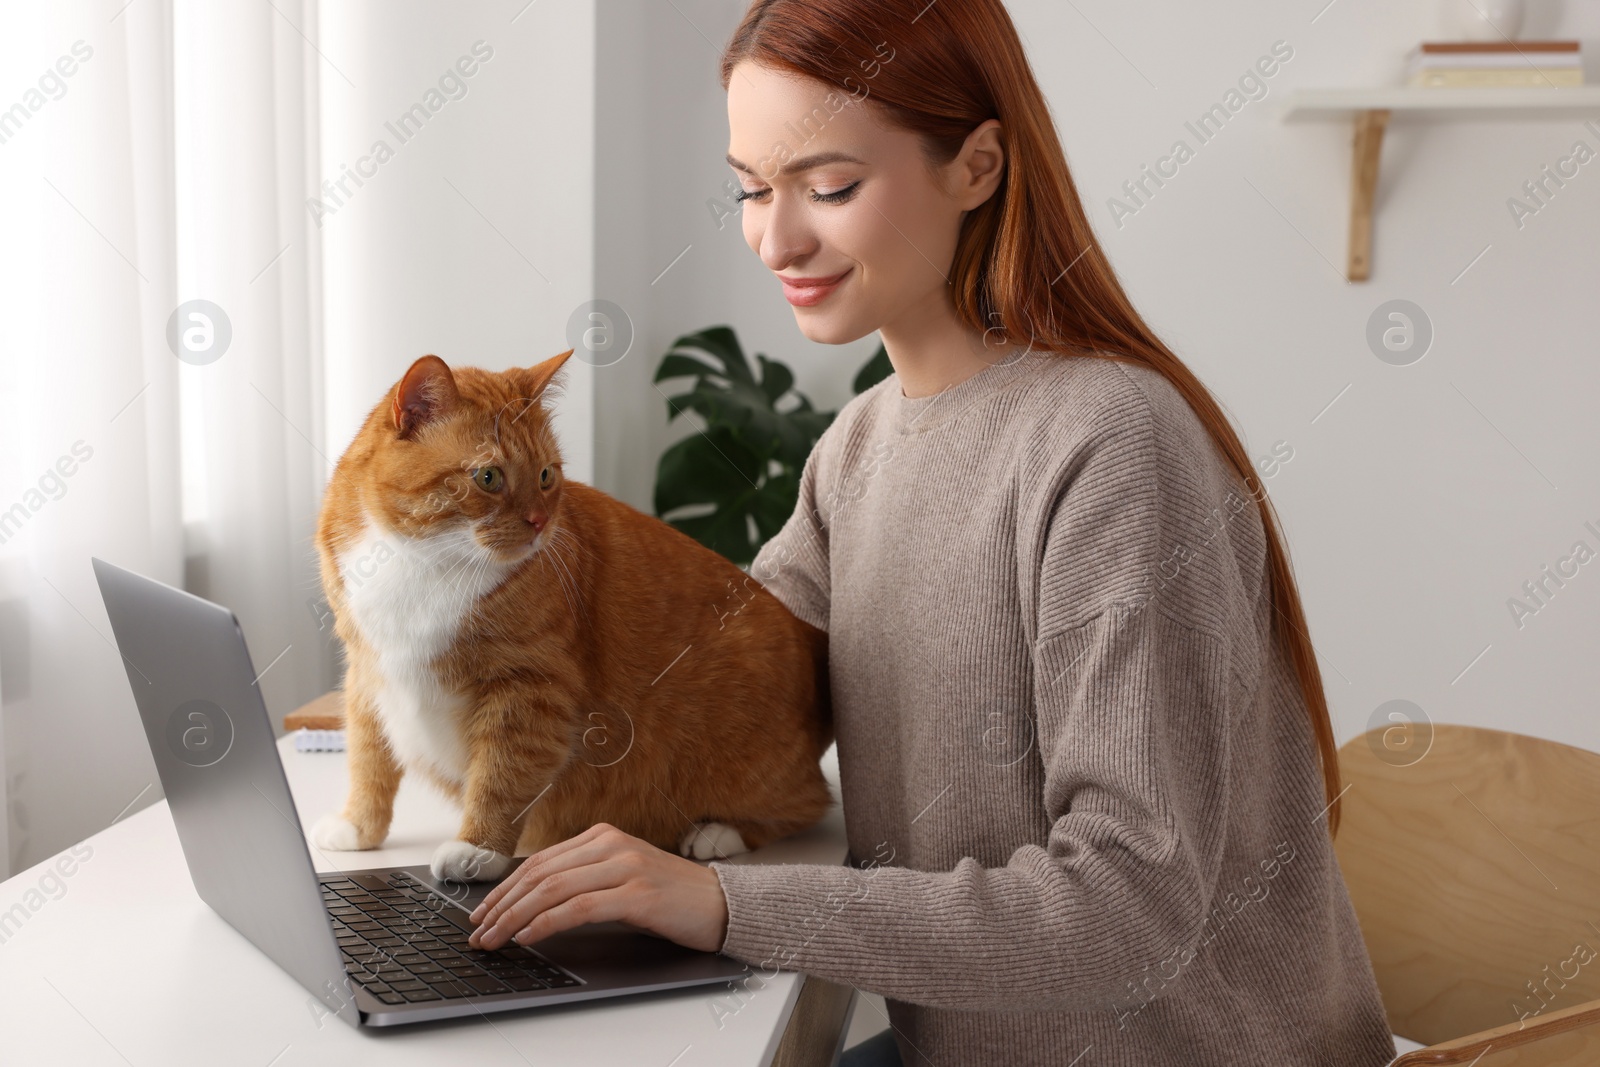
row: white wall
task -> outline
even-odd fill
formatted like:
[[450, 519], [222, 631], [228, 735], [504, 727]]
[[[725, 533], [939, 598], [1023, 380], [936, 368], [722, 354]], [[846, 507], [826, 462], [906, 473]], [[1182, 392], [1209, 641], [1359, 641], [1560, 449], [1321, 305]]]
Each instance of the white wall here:
[[[353, 169], [381, 138], [393, 149], [392, 159], [364, 167], [375, 173], [323, 221], [329, 456], [342, 454], [365, 415], [416, 358], [433, 352], [449, 362], [497, 369], [530, 365], [566, 349], [566, 323], [572, 311], [591, 296], [594, 268], [590, 223], [595, 207], [593, 86], [595, 81], [594, 4], [588, 0], [536, 3], [368, 3], [323, 3], [320, 48], [340, 70], [322, 70], [321, 173], [337, 179], [345, 165]], [[571, 476], [592, 480], [593, 396], [589, 368], [572, 359], [556, 424]], [[465, 96], [449, 99], [405, 142], [388, 128], [481, 41], [493, 53], [464, 81]]]
[[[1392, 697], [1414, 700], [1432, 719], [1517, 730], [1600, 750], [1600, 725], [1590, 711], [1600, 678], [1590, 649], [1600, 631], [1600, 578], [1581, 574], [1519, 632], [1506, 601], [1580, 538], [1600, 549], [1582, 523], [1600, 516], [1593, 465], [1600, 434], [1592, 409], [1599, 380], [1591, 300], [1600, 289], [1600, 162], [1589, 164], [1520, 231], [1505, 202], [1579, 139], [1600, 150], [1600, 137], [1574, 120], [1391, 124], [1378, 193], [1374, 276], [1367, 284], [1342, 281], [1348, 214], [1349, 126], [1283, 125], [1266, 109], [1290, 88], [1393, 83], [1412, 43], [1436, 34], [1436, 5], [1353, 0], [1292, 13], [1262, 2], [1207, 9], [1171, 4], [1154, 39], [1132, 10], [1104, 3], [1072, 9], [1032, 0], [1012, 4], [1052, 101], [1077, 181], [1114, 263], [1143, 312], [1232, 410], [1255, 456], [1283, 439], [1296, 457], [1268, 484], [1284, 520], [1341, 741], [1368, 728], [1371, 712]], [[1295, 49], [1261, 101], [1252, 103], [1119, 230], [1105, 204], [1280, 38]], [[1394, 297], [1417, 302], [1435, 324], [1434, 346], [1419, 363], [1397, 368], [1377, 360], [1364, 341], [1368, 316]], [[1570, 5], [1570, 18], [1551, 20], [1551, 8], [1533, 3], [1530, 34], [1581, 38], [1594, 50], [1600, 26], [1596, 5]]]
[[[777, 283], [744, 240], [724, 183], [730, 179], [725, 95], [718, 79], [720, 52], [746, 7], [744, 0], [600, 0], [596, 147], [597, 151], [595, 241], [597, 294], [625, 308], [636, 330], [633, 348], [621, 362], [597, 369], [597, 485], [650, 514], [657, 459], [666, 446], [692, 430], [692, 413], [668, 423], [666, 398], [684, 390], [684, 380], [651, 385], [660, 358], [676, 337], [713, 325], [732, 325], [751, 360], [758, 351], [790, 365], [798, 388], [823, 410], [837, 410], [851, 395], [850, 380], [878, 345], [875, 336], [838, 348], [810, 342], [799, 333]], [[722, 202], [722, 212], [713, 212], [709, 201]]]
[[[1600, 503], [1592, 457], [1600, 454], [1600, 424], [1591, 414], [1600, 383], [1592, 303], [1600, 287], [1600, 160], [1589, 164], [1519, 231], [1505, 202], [1580, 138], [1600, 152], [1600, 137], [1574, 119], [1391, 125], [1378, 192], [1374, 276], [1366, 284], [1343, 281], [1351, 136], [1347, 124], [1282, 124], [1273, 112], [1289, 88], [1396, 83], [1408, 48], [1437, 34], [1437, 5], [1351, 0], [1294, 11], [1263, 2], [1134, 9], [1104, 0], [1067, 6], [1048, 0], [1009, 2], [1053, 109], [1079, 190], [1121, 279], [1149, 321], [1222, 399], [1257, 457], [1285, 440], [1295, 456], [1268, 484], [1285, 524], [1341, 742], [1367, 729], [1372, 711], [1392, 697], [1414, 700], [1432, 719], [1514, 729], [1600, 750], [1600, 719], [1590, 713], [1600, 676], [1592, 649], [1600, 628], [1600, 564], [1585, 568], [1519, 631], [1506, 601], [1581, 538], [1599, 552]], [[823, 407], [838, 407], [871, 339], [842, 350], [809, 344], [733, 221], [719, 233], [705, 205], [727, 174], [725, 100], [716, 80], [717, 51], [745, 6], [738, 0], [652, 4], [601, 2], [597, 279], [640, 323], [640, 344], [600, 390], [599, 484], [647, 507], [656, 455], [683, 430], [665, 430], [663, 404], [648, 383], [661, 349], [677, 332], [727, 320], [754, 346], [791, 363], [803, 388]], [[1120, 228], [1107, 203], [1178, 140], [1254, 61], [1282, 39], [1294, 54], [1226, 127]], [[1421, 304], [1437, 330], [1431, 352], [1407, 368], [1380, 363], [1364, 342], [1368, 315], [1394, 297]], [[1600, 48], [1600, 8], [1533, 4], [1524, 36], [1572, 36]], [[648, 283], [687, 243], [693, 248], [655, 287]]]

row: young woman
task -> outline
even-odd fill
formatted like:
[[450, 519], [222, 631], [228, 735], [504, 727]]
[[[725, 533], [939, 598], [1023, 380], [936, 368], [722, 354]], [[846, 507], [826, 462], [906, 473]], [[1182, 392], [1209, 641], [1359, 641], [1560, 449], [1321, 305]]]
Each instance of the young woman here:
[[536, 939], [586, 921], [618, 919], [770, 969], [794, 969], [886, 996], [891, 1030], [846, 1053], [857, 1064], [1380, 1065], [1395, 1056], [1383, 1006], [1332, 846], [1340, 787], [1328, 710], [1287, 556], [1253, 464], [1213, 398], [1131, 307], [1091, 229], [1014, 27], [999, 0], [757, 0], [733, 36], [722, 65], [746, 240], [781, 285], [807, 338], [839, 344], [879, 331], [895, 373], [846, 404], [804, 465], [797, 510], [751, 569], [798, 616], [827, 630], [849, 866], [694, 864], [602, 825], [531, 858], [475, 913], [480, 944]]

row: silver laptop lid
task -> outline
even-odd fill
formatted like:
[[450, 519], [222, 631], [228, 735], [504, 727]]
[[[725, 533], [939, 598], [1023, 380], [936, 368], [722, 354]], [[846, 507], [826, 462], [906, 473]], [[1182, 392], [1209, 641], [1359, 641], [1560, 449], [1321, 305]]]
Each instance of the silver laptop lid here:
[[199, 896], [234, 928], [350, 1024], [360, 1023], [287, 781], [241, 628], [230, 609], [93, 557], [93, 567], [194, 884]]

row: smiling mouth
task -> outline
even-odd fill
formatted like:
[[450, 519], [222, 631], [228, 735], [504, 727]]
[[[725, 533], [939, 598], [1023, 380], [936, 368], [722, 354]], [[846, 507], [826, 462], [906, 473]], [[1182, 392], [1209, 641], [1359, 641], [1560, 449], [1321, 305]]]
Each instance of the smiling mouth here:
[[779, 275], [785, 297], [793, 306], [813, 306], [819, 303], [834, 291], [851, 272], [852, 268], [831, 277], [803, 278], [790, 278]]

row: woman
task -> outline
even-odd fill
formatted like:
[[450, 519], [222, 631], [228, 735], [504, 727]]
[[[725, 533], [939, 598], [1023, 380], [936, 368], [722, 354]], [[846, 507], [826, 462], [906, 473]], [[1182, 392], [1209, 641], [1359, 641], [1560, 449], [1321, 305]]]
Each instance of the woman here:
[[756, 0], [732, 39], [722, 63], [746, 240], [779, 279], [807, 338], [841, 344], [879, 330], [895, 373], [847, 403], [804, 465], [797, 509], [751, 569], [798, 616], [826, 630], [850, 866], [695, 864], [602, 825], [529, 859], [474, 915], [481, 945], [538, 939], [582, 922], [617, 919], [770, 969], [794, 969], [886, 996], [891, 1030], [846, 1052], [846, 1064], [1387, 1064], [1395, 1048], [1333, 848], [1340, 784], [1326, 703], [1287, 557], [1252, 463], [1213, 398], [1130, 306], [1084, 216], [1044, 101], [1001, 0]]

